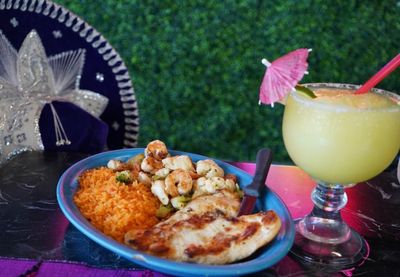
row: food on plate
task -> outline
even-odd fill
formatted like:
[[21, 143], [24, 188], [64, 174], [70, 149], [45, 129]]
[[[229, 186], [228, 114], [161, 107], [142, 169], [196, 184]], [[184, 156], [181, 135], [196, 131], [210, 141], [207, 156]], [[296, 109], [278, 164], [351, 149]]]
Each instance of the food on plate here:
[[250, 215], [236, 217], [240, 204], [240, 198], [237, 193], [226, 190], [221, 190], [213, 194], [204, 194], [194, 199], [183, 208], [167, 219], [148, 229], [134, 229], [128, 232], [125, 237], [125, 242], [135, 249], [154, 255], [177, 261], [210, 264], [222, 264], [231, 263], [249, 256], [259, 248], [272, 240], [279, 231], [282, 222], [274, 211], [261, 212]]
[[153, 195], [148, 185], [139, 183], [134, 186], [127, 185], [116, 180], [115, 172], [111, 169], [104, 167], [86, 170], [79, 178], [79, 187], [74, 197], [74, 201], [77, 206], [84, 217], [100, 231], [118, 241], [122, 242], [126, 232], [134, 228], [144, 228], [153, 226], [160, 221], [156, 216], [156, 213], [159, 208], [160, 203], [157, 197]]
[[81, 212], [95, 227], [105, 234], [138, 250], [154, 255], [178, 261], [217, 264], [231, 263], [246, 257], [273, 239], [279, 231], [282, 222], [274, 211], [261, 212], [252, 215], [237, 217], [242, 194], [235, 175], [225, 174], [224, 169], [211, 159], [193, 161], [189, 155], [171, 155], [163, 142], [158, 139], [149, 143], [143, 152], [125, 161], [115, 159], [108, 161], [107, 166], [88, 170], [81, 174], [77, 191], [73, 200]]

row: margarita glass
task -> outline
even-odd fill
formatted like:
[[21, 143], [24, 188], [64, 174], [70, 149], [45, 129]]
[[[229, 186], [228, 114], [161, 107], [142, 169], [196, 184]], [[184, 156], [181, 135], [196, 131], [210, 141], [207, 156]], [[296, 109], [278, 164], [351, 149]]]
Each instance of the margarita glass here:
[[398, 153], [400, 148], [400, 96], [386, 91], [375, 89], [365, 94], [357, 95], [352, 94], [359, 86], [344, 84], [319, 83], [303, 85], [313, 91], [317, 97], [313, 98], [301, 91], [294, 91], [289, 94], [286, 103], [283, 121], [283, 137], [286, 148], [293, 162], [305, 171], [318, 182], [311, 196], [314, 206], [312, 212], [305, 217], [296, 221], [296, 236], [294, 245], [291, 251], [295, 256], [307, 262], [323, 264], [329, 267], [340, 269], [349, 268], [361, 262], [368, 254], [368, 248], [363, 238], [343, 221], [339, 211], [348, 203], [345, 188], [367, 180], [377, 175], [387, 168]]

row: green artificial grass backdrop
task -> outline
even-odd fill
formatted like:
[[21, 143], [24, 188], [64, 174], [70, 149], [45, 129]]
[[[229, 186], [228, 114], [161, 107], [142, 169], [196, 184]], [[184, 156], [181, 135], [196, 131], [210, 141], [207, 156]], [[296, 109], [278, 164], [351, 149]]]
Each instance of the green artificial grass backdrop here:
[[[81, 17], [100, 32], [119, 52], [129, 69], [139, 106], [140, 120], [139, 146], [145, 146], [150, 140], [160, 139], [166, 142], [169, 148], [198, 153], [222, 159], [248, 161], [255, 160], [256, 151], [262, 147], [270, 147], [274, 153], [274, 162], [291, 163], [284, 146], [281, 133], [283, 106], [278, 104], [273, 108], [258, 104], [258, 92], [265, 68], [260, 62], [263, 57], [271, 61], [296, 48], [313, 48], [309, 58], [309, 74], [301, 82], [337, 82], [361, 84], [399, 52], [400, 30], [400, 1], [358, 1], [352, 0], [330, 1], [323, 0], [287, 1], [174, 1], [104, 0], [100, 1], [84, 0], [58, 0], [57, 2]], [[397, 93], [400, 89], [399, 70], [377, 86]]]

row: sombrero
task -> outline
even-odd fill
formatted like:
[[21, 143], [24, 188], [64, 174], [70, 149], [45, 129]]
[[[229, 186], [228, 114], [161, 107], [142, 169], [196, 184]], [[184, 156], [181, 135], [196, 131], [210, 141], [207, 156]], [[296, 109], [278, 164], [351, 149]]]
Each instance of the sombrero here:
[[[55, 97], [40, 98], [42, 105], [39, 112], [29, 114], [15, 119], [15, 113], [21, 113], [22, 102], [14, 100], [25, 95], [26, 91], [18, 93], [22, 76], [10, 76], [7, 65], [4, 61], [4, 52], [0, 57], [0, 102], [4, 104], [0, 112], [3, 116], [3, 129], [0, 128], [0, 160], [6, 158], [15, 152], [31, 149], [44, 149], [69, 151], [98, 152], [106, 149], [114, 149], [126, 147], [136, 147], [139, 129], [139, 116], [136, 98], [128, 70], [117, 52], [102, 35], [82, 19], [63, 7], [48, 0], [6, 0], [0, 0], [0, 30], [3, 38], [0, 42], [0, 51], [17, 52], [19, 59], [18, 65], [23, 63], [21, 56], [22, 46], [25, 41], [27, 45], [24, 50], [29, 47], [29, 36], [37, 35], [52, 68], [55, 81], [60, 83], [68, 68], [58, 71], [54, 69], [61, 64], [65, 67], [74, 63], [81, 65], [76, 67], [74, 88], [81, 93], [76, 97], [64, 97], [71, 88], [66, 85], [60, 98], [59, 91], [55, 92]], [[33, 136], [39, 137], [39, 143], [33, 145], [26, 139], [29, 134], [18, 137], [18, 125], [15, 120], [18, 119], [22, 125], [29, 121], [36, 121], [39, 129], [33, 130]], [[19, 84], [14, 84], [15, 95], [4, 90], [4, 84], [12, 83], [10, 78]], [[41, 90], [37, 89], [33, 98], [27, 97], [24, 103], [35, 101]], [[91, 113], [91, 104], [103, 107], [96, 112]], [[64, 143], [63, 131], [68, 137], [70, 144]], [[15, 70], [16, 74], [22, 75], [21, 70]], [[31, 130], [32, 128], [23, 128], [20, 130]], [[45, 88], [40, 89], [46, 94]], [[35, 59], [31, 58], [32, 64]], [[37, 67], [33, 66], [31, 71]], [[77, 59], [71, 62], [73, 58]]]

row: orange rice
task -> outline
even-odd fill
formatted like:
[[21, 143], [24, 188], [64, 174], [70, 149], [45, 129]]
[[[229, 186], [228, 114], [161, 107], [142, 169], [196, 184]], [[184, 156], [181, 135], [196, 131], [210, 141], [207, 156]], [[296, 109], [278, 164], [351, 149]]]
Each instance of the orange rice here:
[[102, 166], [101, 168], [91, 169], [84, 172], [79, 179], [79, 187], [74, 197], [75, 202], [81, 212], [94, 226], [105, 234], [123, 243], [125, 233], [132, 229], [150, 228], [160, 221], [156, 218], [156, 212], [160, 205], [159, 200], [152, 193], [150, 187], [143, 184], [131, 184], [127, 185], [116, 181], [115, 173], [112, 170]]

